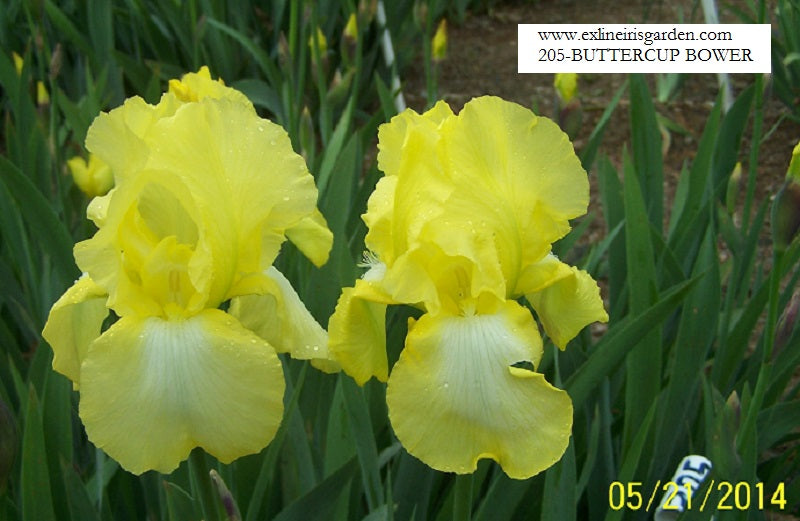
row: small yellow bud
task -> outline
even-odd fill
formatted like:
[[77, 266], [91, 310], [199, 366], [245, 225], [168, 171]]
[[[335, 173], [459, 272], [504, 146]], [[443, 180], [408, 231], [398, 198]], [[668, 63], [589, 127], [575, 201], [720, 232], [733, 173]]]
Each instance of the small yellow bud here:
[[310, 36], [308, 42], [309, 47], [312, 52], [312, 54], [316, 52], [315, 47], [314, 39], [316, 36], [316, 44], [321, 55], [325, 54], [327, 50], [327, 40], [322, 30], [318, 27], [316, 30], [315, 34]]
[[67, 161], [67, 165], [72, 175], [74, 181], [81, 191], [85, 193], [89, 198], [104, 195], [110, 190], [114, 183], [113, 176], [110, 167], [96, 156], [90, 153], [88, 164], [82, 157], [77, 156]]
[[50, 98], [49, 93], [43, 81], [37, 81], [36, 88], [37, 86], [37, 104], [40, 106], [46, 105], [50, 103]]
[[353, 41], [357, 41], [358, 37], [358, 27], [357, 18], [354, 12], [349, 17], [345, 27], [343, 31], [343, 36], [347, 39]]
[[729, 212], [733, 213], [738, 195], [740, 191], [742, 176], [742, 167], [741, 162], [737, 162], [729, 178], [726, 193], [726, 206]]
[[12, 56], [14, 63], [15, 69], [18, 75], [21, 75], [24, 64], [24, 60], [23, 59], [16, 51], [12, 52]]
[[800, 143], [794, 148], [784, 183], [774, 198], [772, 208], [772, 231], [774, 248], [779, 252], [785, 251], [788, 246], [800, 232]]
[[554, 86], [563, 105], [565, 105], [571, 101], [577, 92], [577, 73], [555, 73]]
[[799, 142], [794, 148], [792, 153], [792, 157], [787, 171], [787, 178], [793, 178], [796, 182], [800, 182], [800, 142]]
[[441, 61], [446, 57], [447, 49], [447, 34], [446, 19], [442, 19], [438, 26], [436, 31], [432, 39], [432, 57], [434, 61]]

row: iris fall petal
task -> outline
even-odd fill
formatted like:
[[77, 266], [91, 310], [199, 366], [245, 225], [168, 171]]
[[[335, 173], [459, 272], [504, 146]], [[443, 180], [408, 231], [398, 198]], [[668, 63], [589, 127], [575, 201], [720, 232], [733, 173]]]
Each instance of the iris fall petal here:
[[268, 343], [219, 310], [206, 310], [190, 319], [173, 321], [156, 318], [122, 318], [92, 344], [82, 367], [80, 414], [90, 440], [130, 471], [137, 474], [152, 469], [167, 473], [175, 469], [194, 447], [199, 446], [224, 462], [261, 450], [274, 436], [282, 418], [284, 383], [281, 363]]
[[568, 443], [572, 421], [571, 401], [566, 393], [551, 386], [541, 374], [512, 366], [523, 361], [537, 362], [541, 354], [541, 340], [530, 313], [514, 302], [508, 300], [494, 314], [463, 316], [423, 315], [408, 334], [406, 345], [388, 381], [387, 398], [392, 425], [398, 438], [407, 450], [433, 468], [443, 471], [466, 473], [474, 471], [479, 459], [490, 458], [498, 462], [509, 477], [521, 479], [529, 477], [547, 468], [560, 458]]

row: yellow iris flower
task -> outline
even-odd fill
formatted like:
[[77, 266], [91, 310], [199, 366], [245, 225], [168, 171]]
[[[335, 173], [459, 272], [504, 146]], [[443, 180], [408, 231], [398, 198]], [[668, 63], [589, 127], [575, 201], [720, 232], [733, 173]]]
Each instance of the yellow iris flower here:
[[[53, 369], [69, 377], [80, 392], [80, 415], [90, 440], [132, 472], [171, 472], [197, 445], [224, 462], [261, 450], [271, 441], [282, 419], [284, 380], [278, 351], [314, 361], [325, 369], [337, 370], [327, 353], [327, 335], [303, 305], [288, 281], [272, 264], [287, 236], [317, 265], [326, 262], [333, 238], [316, 206], [317, 190], [302, 158], [293, 151], [287, 133], [279, 126], [258, 116], [246, 96], [213, 80], [206, 68], [173, 81], [156, 106], [137, 97], [96, 118], [87, 134], [86, 149], [108, 164], [115, 176], [115, 189], [91, 202], [87, 213], [99, 228], [93, 237], [75, 245], [75, 259], [84, 274], [54, 305], [42, 334], [54, 350]], [[120, 318], [103, 332], [103, 323], [112, 311]]]
[[[525, 368], [526, 362], [537, 367], [544, 347], [534, 317], [515, 300], [524, 296], [534, 309], [546, 333], [561, 350], [588, 323], [608, 320], [597, 285], [588, 273], [562, 263], [551, 252], [551, 244], [570, 230], [569, 220], [586, 213], [589, 197], [589, 181], [566, 135], [551, 120], [536, 116], [521, 106], [493, 97], [480, 97], [469, 102], [457, 116], [442, 101], [422, 115], [408, 109], [379, 128], [378, 163], [385, 175], [378, 183], [363, 218], [369, 229], [366, 238], [368, 270], [353, 288], [345, 288], [329, 323], [330, 349], [344, 370], [361, 384], [373, 376], [388, 383], [387, 398], [390, 419], [397, 436], [408, 452], [435, 469], [460, 473], [473, 472], [479, 459], [492, 458], [513, 478], [528, 478], [555, 463], [567, 447], [572, 425], [572, 405], [567, 393], [550, 385], [540, 373]], [[385, 343], [385, 312], [387, 304], [412, 304], [425, 312], [418, 321], [410, 321], [404, 348], [389, 377]]]

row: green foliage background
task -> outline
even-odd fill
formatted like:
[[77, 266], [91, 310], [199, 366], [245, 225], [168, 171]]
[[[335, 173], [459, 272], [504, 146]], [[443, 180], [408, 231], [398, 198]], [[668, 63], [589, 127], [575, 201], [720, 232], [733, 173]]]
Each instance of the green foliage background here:
[[[591, 272], [603, 285], [611, 320], [602, 337], [584, 331], [563, 354], [550, 346], [540, 368], [549, 380], [567, 389], [576, 406], [573, 439], [561, 462], [528, 481], [509, 480], [493, 463], [482, 462], [474, 476], [458, 477], [433, 471], [403, 451], [387, 420], [384, 385], [371, 381], [361, 389], [348, 376], [323, 374], [286, 358], [286, 415], [276, 438], [263, 452], [224, 466], [198, 452], [171, 475], [129, 475], [87, 441], [77, 415], [77, 396], [66, 379], [51, 370], [52, 352], [39, 336], [50, 307], [77, 275], [71, 245], [94, 232], [84, 213], [87, 202], [66, 173], [65, 160], [79, 153], [91, 119], [135, 93], [155, 103], [168, 80], [208, 64], [214, 74], [247, 94], [262, 114], [285, 127], [320, 187], [320, 207], [336, 237], [330, 261], [319, 271], [287, 244], [278, 262], [319, 322], [326, 324], [341, 289], [357, 278], [365, 228], [360, 216], [379, 175], [373, 160], [378, 125], [396, 114], [392, 78], [423, 53], [431, 103], [436, 96], [435, 67], [431, 66], [429, 38], [440, 16], [461, 19], [468, 8], [485, 9], [484, 2], [386, 2], [388, 26], [380, 27], [370, 2], [340, 1], [111, 0], [107, 1], [3, 0], [0, 10], [0, 111], [0, 416], [0, 520], [193, 520], [197, 519], [366, 520], [650, 519], [655, 506], [612, 510], [608, 488], [613, 481], [640, 483], [645, 496], [671, 475], [684, 454], [704, 454], [715, 463], [711, 480], [765, 484], [764, 507], [753, 497], [747, 510], [718, 511], [715, 519], [767, 519], [766, 511], [797, 511], [800, 500], [800, 387], [793, 377], [800, 358], [797, 318], [785, 314], [799, 276], [800, 244], [796, 240], [782, 253], [759, 247], [769, 215], [769, 202], [755, 197], [766, 91], [763, 77], [755, 77], [725, 114], [718, 101], [709, 117], [692, 162], [684, 167], [671, 207], [664, 207], [660, 125], [645, 77], [631, 76], [609, 105], [579, 156], [600, 190], [606, 238], [585, 248], [574, 248], [598, 212], [591, 211], [557, 247], [558, 256]], [[758, 22], [776, 15], [776, 92], [790, 106], [797, 91], [797, 0], [783, 0], [774, 14], [762, 2], [745, 15]], [[622, 96], [629, 98], [630, 143], [618, 172], [602, 146], [603, 131]], [[230, 516], [217, 504], [200, 501], [206, 484], [194, 477], [214, 467], [238, 506], [240, 517]], [[398, 358], [410, 310], [396, 309], [386, 317], [391, 363]], [[380, 44], [382, 30], [390, 30], [397, 61], [387, 65]], [[359, 36], [354, 42], [341, 35], [351, 13], [359, 14]], [[319, 26], [329, 46], [323, 57], [308, 39]], [[35, 82], [42, 81], [51, 95], [48, 104], [37, 103]], [[769, 501], [778, 485], [783, 483], [785, 505]], [[12, 50], [25, 58], [21, 75], [13, 68]], [[744, 163], [744, 180], [730, 179], [737, 161]], [[681, 519], [708, 519], [708, 511], [685, 514]], [[741, 142], [754, 143], [745, 156]]]

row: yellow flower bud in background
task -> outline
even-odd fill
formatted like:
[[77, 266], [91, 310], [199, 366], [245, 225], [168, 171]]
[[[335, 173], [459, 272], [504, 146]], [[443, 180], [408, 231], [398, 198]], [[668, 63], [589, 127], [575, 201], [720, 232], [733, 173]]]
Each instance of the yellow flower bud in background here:
[[74, 181], [80, 190], [90, 198], [104, 195], [111, 189], [114, 184], [113, 175], [109, 166], [94, 154], [89, 154], [89, 158], [88, 162], [79, 156], [74, 157], [67, 161], [67, 165], [70, 171]]
[[794, 148], [791, 161], [787, 171], [787, 178], [795, 179], [795, 182], [800, 182], [800, 141]]
[[577, 91], [577, 73], [555, 73], [554, 86], [563, 105], [565, 105], [573, 99]]
[[37, 81], [37, 85], [36, 97], [38, 106], [46, 105], [50, 103], [50, 98], [49, 93], [43, 81]]
[[327, 40], [322, 30], [318, 27], [316, 30], [315, 34], [310, 36], [308, 40], [308, 45], [312, 52], [312, 54], [315, 53], [315, 45], [314, 40], [316, 36], [316, 44], [321, 55], [325, 54], [327, 50]]
[[22, 57], [16, 52], [12, 52], [12, 56], [14, 63], [15, 69], [18, 75], [21, 75], [24, 64], [24, 61]]
[[736, 200], [739, 194], [741, 185], [742, 175], [742, 167], [741, 162], [737, 162], [729, 178], [726, 193], [726, 206], [729, 212], [733, 213], [735, 209]]
[[358, 40], [358, 27], [357, 18], [354, 12], [349, 17], [345, 27], [343, 31], [343, 36], [347, 39], [354, 41]]
[[800, 142], [794, 148], [784, 183], [774, 199], [772, 209], [772, 231], [774, 247], [778, 253], [784, 251], [794, 239], [800, 230]]
[[446, 57], [447, 49], [447, 28], [446, 19], [442, 19], [438, 26], [436, 31], [432, 39], [432, 57], [434, 61], [442, 61]]

